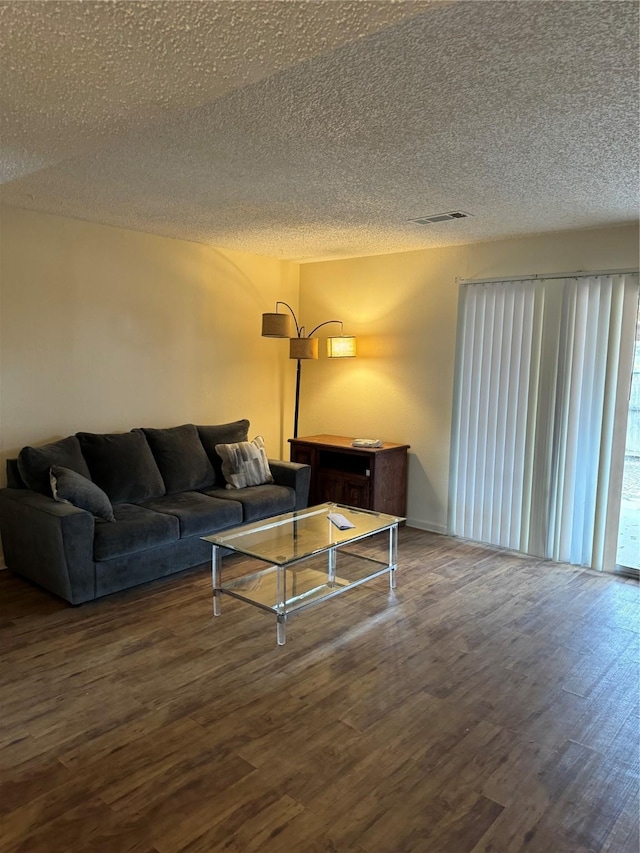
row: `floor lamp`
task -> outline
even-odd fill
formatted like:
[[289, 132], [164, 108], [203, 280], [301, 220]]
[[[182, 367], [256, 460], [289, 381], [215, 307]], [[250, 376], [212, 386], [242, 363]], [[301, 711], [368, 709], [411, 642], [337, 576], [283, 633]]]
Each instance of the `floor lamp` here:
[[[318, 339], [313, 337], [314, 333], [324, 326], [331, 324], [339, 324], [341, 328], [340, 336], [327, 337], [327, 356], [333, 358], [354, 357], [356, 353], [356, 338], [352, 336], [346, 336], [342, 334], [343, 323], [339, 320], [328, 320], [318, 324], [307, 336], [304, 326], [300, 326], [295, 313], [289, 304], [285, 302], [277, 301], [275, 313], [266, 313], [262, 315], [262, 336], [276, 338], [288, 338], [290, 343], [289, 358], [297, 360], [294, 418], [294, 439], [298, 434], [298, 421], [301, 371], [301, 360], [318, 359]], [[292, 337], [291, 330], [291, 317], [295, 325], [296, 335]], [[290, 314], [278, 312], [278, 306], [284, 306]]]

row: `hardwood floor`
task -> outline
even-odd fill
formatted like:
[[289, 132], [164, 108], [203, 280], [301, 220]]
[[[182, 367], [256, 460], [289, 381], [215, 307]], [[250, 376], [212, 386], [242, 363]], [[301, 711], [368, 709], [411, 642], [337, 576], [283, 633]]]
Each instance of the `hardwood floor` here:
[[[227, 851], [277, 853], [512, 853], [638, 853], [639, 718], [638, 713], [638, 586], [634, 582], [528, 558], [407, 528], [401, 530], [397, 591], [382, 578], [298, 615], [289, 622], [286, 647], [276, 647], [274, 617], [225, 596], [222, 616], [213, 621], [209, 567], [74, 608], [6, 572], [0, 572], [0, 851], [38, 853], [81, 851], [159, 853]], [[227, 570], [241, 569], [239, 558], [230, 558]]]

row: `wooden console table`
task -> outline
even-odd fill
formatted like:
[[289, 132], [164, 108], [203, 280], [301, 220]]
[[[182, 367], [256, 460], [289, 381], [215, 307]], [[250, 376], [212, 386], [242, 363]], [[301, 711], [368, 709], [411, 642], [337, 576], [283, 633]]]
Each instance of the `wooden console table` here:
[[311, 506], [325, 502], [334, 502], [365, 509], [401, 516], [406, 516], [407, 454], [410, 445], [385, 442], [381, 448], [356, 448], [351, 445], [353, 438], [322, 434], [289, 440], [291, 447], [291, 461], [310, 465], [312, 469], [309, 502]]

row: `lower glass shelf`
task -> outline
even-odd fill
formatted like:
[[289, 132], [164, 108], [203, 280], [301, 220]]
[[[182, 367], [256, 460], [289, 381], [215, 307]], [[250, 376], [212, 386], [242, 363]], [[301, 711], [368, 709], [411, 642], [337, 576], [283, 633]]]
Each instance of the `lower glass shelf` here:
[[229, 580], [223, 580], [221, 588], [223, 592], [277, 614], [277, 576], [279, 571], [284, 574], [284, 608], [287, 613], [291, 613], [324, 599], [329, 598], [349, 588], [389, 572], [388, 564], [369, 558], [357, 555], [340, 553], [335, 580], [329, 581], [326, 557], [307, 560], [301, 566], [281, 568], [273, 565], [253, 573]]

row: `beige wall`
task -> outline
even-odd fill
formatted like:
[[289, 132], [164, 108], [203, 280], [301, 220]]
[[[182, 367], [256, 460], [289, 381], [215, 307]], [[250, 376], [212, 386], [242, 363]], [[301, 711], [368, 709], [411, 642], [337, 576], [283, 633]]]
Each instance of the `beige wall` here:
[[633, 267], [638, 265], [638, 232], [636, 227], [571, 232], [465, 246], [302, 265], [17, 209], [3, 208], [0, 247], [0, 453], [12, 457], [25, 443], [41, 444], [80, 430], [118, 431], [141, 425], [166, 426], [187, 422], [213, 423], [249, 416], [252, 434], [263, 433], [270, 455], [288, 458], [295, 370], [285, 343], [260, 337], [260, 315], [281, 299], [301, 307], [300, 318], [308, 329], [325, 319], [343, 318], [346, 332], [359, 335], [358, 359], [303, 362], [300, 436], [317, 432], [376, 437], [411, 443], [408, 514], [412, 524], [442, 530], [446, 519], [449, 442], [458, 279]]
[[6, 207], [2, 212], [0, 271], [0, 445], [4, 483], [4, 457], [14, 455], [24, 444], [41, 444], [78, 431], [124, 431], [136, 426], [168, 426], [188, 422], [213, 424], [248, 416], [252, 434], [263, 433], [271, 456], [286, 453], [295, 367], [287, 358], [286, 348], [260, 336], [261, 312], [272, 310], [276, 298], [298, 304], [298, 266], [283, 261], [216, 249], [196, 244]]
[[638, 228], [633, 227], [567, 232], [479, 244], [303, 265], [300, 274], [300, 302], [302, 319], [309, 328], [325, 319], [337, 317], [345, 322], [345, 332], [358, 335], [359, 357], [354, 360], [322, 360], [304, 363], [301, 400], [300, 435], [322, 433], [379, 438], [411, 444], [408, 495], [408, 516], [411, 524], [436, 530], [445, 530], [448, 498], [448, 472], [457, 303], [457, 279], [638, 267]]

